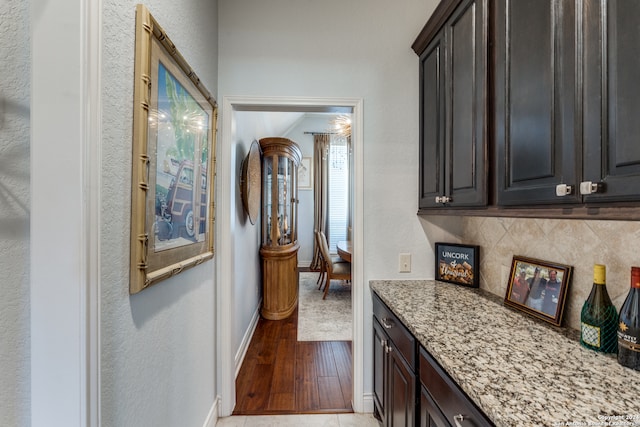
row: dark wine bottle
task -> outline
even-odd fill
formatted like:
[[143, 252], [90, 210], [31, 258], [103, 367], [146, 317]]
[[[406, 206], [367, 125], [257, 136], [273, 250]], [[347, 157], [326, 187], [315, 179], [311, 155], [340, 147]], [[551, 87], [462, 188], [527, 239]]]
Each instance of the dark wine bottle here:
[[617, 353], [617, 339], [618, 313], [609, 296], [606, 289], [606, 270], [604, 265], [596, 264], [594, 267], [594, 273], [593, 286], [589, 296], [583, 306], [581, 313], [581, 344], [585, 347], [599, 352], [610, 353]]
[[618, 360], [621, 365], [640, 371], [640, 267], [631, 267], [631, 277], [630, 290], [622, 306], [620, 311], [617, 335], [618, 337]]

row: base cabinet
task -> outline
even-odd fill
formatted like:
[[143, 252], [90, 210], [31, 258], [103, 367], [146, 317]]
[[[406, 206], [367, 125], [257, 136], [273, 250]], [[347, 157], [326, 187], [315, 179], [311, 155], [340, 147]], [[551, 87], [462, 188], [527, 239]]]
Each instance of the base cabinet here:
[[421, 385], [420, 416], [420, 427], [450, 427], [450, 424], [445, 420], [444, 416], [435, 403], [433, 399], [424, 385]]
[[374, 297], [374, 403], [376, 415], [381, 420], [383, 427], [402, 426], [416, 426], [416, 373], [414, 368], [415, 362], [415, 340], [406, 328], [380, 300]]
[[389, 354], [388, 363], [388, 407], [387, 416], [389, 419], [389, 426], [411, 426], [415, 425], [415, 400], [416, 376], [411, 366], [409, 366], [391, 340], [388, 348]]
[[373, 333], [374, 343], [373, 354], [374, 376], [373, 380], [375, 416], [381, 421], [383, 427], [419, 426], [424, 427], [489, 427], [494, 425], [459, 387], [424, 348], [420, 346], [415, 338], [374, 292], [373, 297]]
[[419, 374], [422, 391], [421, 404], [425, 400], [427, 419], [423, 425], [430, 426], [481, 427], [488, 427], [494, 425], [476, 406], [424, 348], [420, 347], [419, 354]]

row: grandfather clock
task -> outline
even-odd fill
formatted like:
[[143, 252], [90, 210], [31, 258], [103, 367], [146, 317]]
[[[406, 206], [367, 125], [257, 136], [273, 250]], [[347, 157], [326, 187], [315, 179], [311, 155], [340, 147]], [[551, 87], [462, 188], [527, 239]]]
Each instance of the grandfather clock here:
[[272, 320], [284, 319], [291, 315], [298, 303], [298, 284], [297, 255], [299, 247], [297, 234], [298, 192], [297, 171], [302, 156], [299, 146], [294, 142], [285, 138], [274, 137], [260, 139], [259, 143], [262, 151], [262, 231], [260, 255], [262, 259], [263, 293], [263, 302], [261, 313], [264, 318]]

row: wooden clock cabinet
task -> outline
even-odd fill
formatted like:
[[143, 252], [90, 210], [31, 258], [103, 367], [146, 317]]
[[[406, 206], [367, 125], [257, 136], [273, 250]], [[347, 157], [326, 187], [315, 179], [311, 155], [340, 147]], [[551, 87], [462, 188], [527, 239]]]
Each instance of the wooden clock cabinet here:
[[298, 284], [297, 255], [299, 247], [297, 233], [298, 195], [297, 171], [302, 156], [299, 146], [294, 142], [285, 138], [274, 137], [259, 139], [262, 154], [262, 197], [261, 248], [263, 287], [263, 303], [260, 315], [269, 320], [280, 320], [292, 314], [298, 303]]

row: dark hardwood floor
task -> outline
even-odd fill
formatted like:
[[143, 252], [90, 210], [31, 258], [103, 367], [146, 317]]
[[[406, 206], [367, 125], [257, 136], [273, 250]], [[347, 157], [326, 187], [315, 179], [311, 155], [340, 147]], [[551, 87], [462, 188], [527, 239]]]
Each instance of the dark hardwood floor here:
[[352, 349], [350, 341], [336, 341], [302, 342], [297, 341], [297, 310], [287, 319], [276, 321], [260, 319], [237, 378], [236, 383], [236, 405], [233, 415], [255, 415], [352, 412]]

